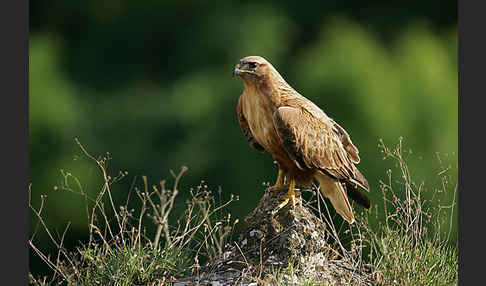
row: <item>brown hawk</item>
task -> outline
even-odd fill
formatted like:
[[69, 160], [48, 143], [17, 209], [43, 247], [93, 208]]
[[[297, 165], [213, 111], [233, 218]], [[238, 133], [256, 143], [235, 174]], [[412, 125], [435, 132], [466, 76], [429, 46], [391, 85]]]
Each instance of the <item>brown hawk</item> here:
[[323, 195], [328, 198], [335, 209], [349, 223], [354, 223], [354, 214], [347, 195], [366, 209], [370, 209], [370, 201], [359, 188], [369, 191], [369, 183], [355, 166], [360, 160], [358, 150], [351, 140], [347, 132], [316, 105], [293, 89], [267, 60], [258, 56], [251, 56], [240, 59], [234, 69], [232, 74], [240, 76], [244, 83], [244, 89], [238, 101], [237, 108], [238, 119], [243, 132], [252, 147], [260, 151], [266, 151], [270, 153], [278, 164], [279, 170], [275, 185], [268, 188], [274, 191], [288, 189], [280, 208], [289, 202], [291, 207], [295, 208], [296, 185], [311, 186], [313, 179], [318, 181]]

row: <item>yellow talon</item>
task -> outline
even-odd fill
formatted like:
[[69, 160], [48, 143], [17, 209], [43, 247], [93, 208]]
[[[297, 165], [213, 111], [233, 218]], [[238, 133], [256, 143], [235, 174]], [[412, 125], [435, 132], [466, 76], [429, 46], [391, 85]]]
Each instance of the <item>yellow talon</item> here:
[[288, 192], [279, 197], [279, 198], [285, 200], [279, 204], [272, 212], [274, 214], [276, 213], [290, 202], [290, 205], [291, 209], [295, 209], [295, 198], [296, 194], [300, 196], [300, 192], [296, 191], [295, 188], [295, 181], [291, 179], [289, 186]]
[[288, 185], [285, 185], [284, 182], [284, 173], [280, 168], [279, 170], [277, 180], [275, 184], [274, 185], [267, 188], [270, 191], [278, 191], [286, 189]]

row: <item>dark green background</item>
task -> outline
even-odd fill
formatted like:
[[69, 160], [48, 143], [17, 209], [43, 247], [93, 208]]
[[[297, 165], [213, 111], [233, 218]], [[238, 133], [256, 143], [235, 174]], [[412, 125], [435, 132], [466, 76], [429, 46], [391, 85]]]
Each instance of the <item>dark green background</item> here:
[[[387, 145], [395, 145], [403, 135], [406, 148], [411, 149], [410, 168], [416, 181], [424, 180], [429, 194], [441, 185], [436, 175], [441, 169], [436, 153], [449, 169], [452, 186], [457, 180], [458, 115], [457, 110], [457, 22], [455, 1], [106, 1], [53, 1], [30, 1], [30, 61], [29, 65], [30, 171], [33, 204], [38, 206], [40, 194], [47, 194], [45, 217], [54, 233], [61, 233], [69, 221], [71, 226], [65, 242], [68, 249], [78, 245], [78, 241], [86, 239], [87, 225], [83, 199], [73, 194], [52, 191], [61, 180], [60, 168], [78, 177], [87, 191], [94, 195], [99, 189], [99, 173], [94, 165], [81, 157], [73, 138], [77, 136], [92, 155], [112, 154], [109, 172], [115, 175], [121, 170], [128, 170], [128, 178], [112, 188], [117, 201], [124, 200], [134, 176], [147, 175], [151, 185], [170, 177], [169, 169], [178, 170], [183, 165], [190, 167], [181, 184], [183, 191], [204, 181], [215, 191], [220, 185], [226, 198], [231, 193], [238, 194], [241, 200], [232, 205], [231, 213], [241, 219], [254, 208], [264, 189], [262, 183], [275, 181], [276, 169], [269, 155], [256, 153], [248, 145], [240, 130], [236, 117], [236, 102], [242, 90], [242, 81], [231, 77], [232, 68], [240, 57], [258, 54], [268, 59], [295, 89], [313, 101], [347, 130], [360, 152], [362, 162], [358, 165], [372, 186], [370, 197], [375, 204], [380, 202], [379, 182], [392, 165], [382, 159], [377, 140], [382, 137]], [[31, 272], [37, 275], [49, 272], [31, 251], [30, 262]], [[36, 238], [37, 245], [47, 252], [54, 251], [41, 231]], [[458, 231], [454, 220], [453, 233]]]

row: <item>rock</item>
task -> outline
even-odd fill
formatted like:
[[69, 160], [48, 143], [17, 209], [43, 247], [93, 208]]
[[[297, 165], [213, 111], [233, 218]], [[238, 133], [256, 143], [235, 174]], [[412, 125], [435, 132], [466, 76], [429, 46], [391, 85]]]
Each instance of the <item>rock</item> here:
[[[315, 282], [325, 281], [333, 285], [373, 285], [371, 273], [366, 273], [363, 267], [358, 268], [350, 261], [332, 259], [335, 252], [327, 242], [329, 235], [326, 224], [302, 204], [302, 198], [296, 198], [296, 207], [292, 210], [288, 204], [277, 212], [275, 211], [280, 202], [279, 196], [287, 191], [279, 192], [265, 192], [258, 205], [245, 219], [246, 227], [239, 237], [239, 241], [225, 253], [224, 257], [212, 263], [206, 267], [207, 272], [195, 278], [201, 285], [241, 285], [274, 284], [275, 271], [282, 273], [281, 278], [289, 285], [294, 285], [311, 280]], [[294, 269], [294, 271], [285, 271], [285, 269]], [[204, 284], [206, 281], [214, 284]]]

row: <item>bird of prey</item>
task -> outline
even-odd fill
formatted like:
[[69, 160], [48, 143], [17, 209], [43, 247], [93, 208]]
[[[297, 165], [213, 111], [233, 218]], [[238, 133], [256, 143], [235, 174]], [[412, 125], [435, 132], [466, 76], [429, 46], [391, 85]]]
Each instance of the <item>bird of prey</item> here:
[[274, 191], [288, 190], [283, 197], [283, 202], [279, 205], [279, 209], [290, 203], [291, 208], [295, 208], [296, 185], [307, 187], [311, 185], [314, 179], [319, 183], [321, 191], [330, 201], [336, 211], [347, 221], [352, 224], [355, 220], [348, 196], [366, 209], [370, 209], [370, 201], [361, 189], [369, 190], [368, 182], [355, 165], [360, 161], [358, 150], [351, 140], [349, 135], [341, 126], [328, 116], [316, 105], [293, 89], [283, 78], [270, 62], [259, 56], [247, 56], [238, 61], [233, 71], [233, 75], [237, 75], [243, 80], [244, 88], [237, 105], [237, 115], [241, 129], [249, 143], [255, 150], [269, 152], [275, 160], [279, 168], [276, 183], [268, 189]]

